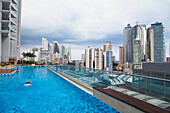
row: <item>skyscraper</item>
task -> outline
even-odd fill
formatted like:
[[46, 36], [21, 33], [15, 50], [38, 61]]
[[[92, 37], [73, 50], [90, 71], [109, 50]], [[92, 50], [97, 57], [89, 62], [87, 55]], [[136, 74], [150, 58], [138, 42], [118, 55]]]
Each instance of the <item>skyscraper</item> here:
[[129, 62], [133, 62], [133, 43], [132, 30], [132, 26], [131, 28], [130, 24], [128, 24], [127, 27], [124, 28], [123, 33], [123, 44], [125, 45], [126, 49], [126, 61]]
[[112, 45], [111, 41], [106, 41], [106, 44], [103, 44], [103, 51], [112, 51]]
[[119, 65], [124, 65], [125, 62], [126, 64], [126, 49], [125, 45], [121, 45], [123, 46], [119, 46]]
[[57, 41], [55, 40], [53, 40], [53, 44], [51, 45], [53, 45], [52, 49], [52, 53], [53, 55], [57, 53], [58, 55], [59, 53], [59, 45]]
[[69, 45], [68, 50], [68, 54], [67, 52], [68, 56], [68, 61], [71, 62], [71, 45]]
[[81, 54], [81, 61], [85, 61], [85, 54]]
[[141, 56], [142, 58], [141, 53], [142, 49], [141, 48], [141, 39], [140, 38], [136, 38], [135, 40], [134, 38], [134, 55], [133, 53], [134, 57], [133, 55], [134, 59], [134, 68], [140, 68], [141, 66], [141, 58], [142, 60]]
[[[133, 40], [137, 39], [137, 37], [139, 41], [140, 39], [140, 45], [141, 53], [139, 54], [141, 58], [141, 61], [146, 61], [146, 45], [147, 39], [146, 41], [147, 37], [146, 25], [137, 25], [133, 27], [132, 30], [132, 38]], [[133, 48], [133, 52], [134, 50], [136, 48]], [[135, 44], [134, 40], [133, 42]]]
[[95, 68], [93, 67], [94, 63], [93, 65], [94, 57], [94, 50], [92, 48], [91, 49], [89, 45], [88, 47], [85, 51], [86, 64], [86, 68]]
[[42, 46], [44, 50], [48, 50], [48, 40], [46, 38], [42, 38]]
[[103, 69], [103, 50], [99, 47], [100, 48], [96, 48], [94, 49], [95, 59], [95, 69], [103, 70], [101, 69]]
[[157, 23], [151, 24], [151, 26], [154, 30], [154, 56], [153, 54], [154, 58], [153, 59], [155, 63], [158, 63], [165, 62], [166, 53], [165, 50], [165, 46], [164, 31], [164, 27], [162, 23], [161, 23], [155, 22]]
[[60, 57], [63, 58], [66, 53], [66, 49], [64, 45], [60, 45], [59, 48]]
[[154, 62], [154, 28], [151, 27], [147, 29], [147, 44], [146, 55], [146, 59], [148, 59], [152, 62]]
[[21, 22], [21, 10], [22, 0], [13, 0], [9, 1], [5, 0], [1, 0], [0, 3], [0, 19], [1, 17], [0, 26], [1, 30], [0, 31], [0, 61], [9, 61], [10, 56], [11, 57], [19, 59], [20, 57], [20, 40]]
[[112, 45], [111, 41], [106, 41], [106, 51], [112, 51]]
[[112, 59], [113, 61], [112, 56], [112, 51], [105, 51], [104, 54], [104, 69], [108, 71], [112, 71]]

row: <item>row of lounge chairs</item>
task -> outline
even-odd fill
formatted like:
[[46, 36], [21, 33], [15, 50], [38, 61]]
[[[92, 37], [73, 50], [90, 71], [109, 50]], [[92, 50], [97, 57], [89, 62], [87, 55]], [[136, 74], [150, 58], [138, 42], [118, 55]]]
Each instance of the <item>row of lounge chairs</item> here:
[[9, 62], [0, 62], [0, 66], [4, 66], [9, 65]]

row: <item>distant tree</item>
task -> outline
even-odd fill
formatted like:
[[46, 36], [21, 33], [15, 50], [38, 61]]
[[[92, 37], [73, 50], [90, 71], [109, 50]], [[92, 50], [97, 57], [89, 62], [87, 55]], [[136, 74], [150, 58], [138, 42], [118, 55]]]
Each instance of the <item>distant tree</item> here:
[[32, 53], [31, 54], [30, 52], [29, 57], [31, 57], [31, 59], [36, 57], [37, 56]]
[[37, 56], [35, 55], [34, 54], [29, 52], [30, 53], [27, 53], [23, 52], [22, 54], [25, 59], [26, 57], [28, 62], [28, 58], [31, 57], [32, 58]]

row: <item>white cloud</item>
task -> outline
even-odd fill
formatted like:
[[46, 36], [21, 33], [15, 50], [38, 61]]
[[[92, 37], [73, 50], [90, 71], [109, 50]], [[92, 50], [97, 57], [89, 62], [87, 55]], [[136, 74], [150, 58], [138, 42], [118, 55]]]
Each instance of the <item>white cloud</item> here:
[[[103, 40], [103, 44], [106, 40], [105, 39], [108, 34], [123, 34], [123, 29], [128, 23], [135, 24], [136, 21], [139, 21], [139, 23], [148, 25], [156, 21], [162, 21], [165, 26], [167, 32], [170, 32], [170, 15], [169, 17], [170, 9], [170, 4], [169, 0], [164, 1], [160, 0], [49, 0], [23, 0], [22, 27], [30, 29], [37, 29], [33, 32], [40, 33], [51, 33], [57, 36], [62, 34], [56, 34], [56, 31], [66, 30], [72, 35], [73, 39], [65, 40], [65, 42], [76, 42], [76, 40], [82, 41], [94, 39], [97, 40]], [[76, 53], [82, 51], [80, 50], [75, 49], [72, 53]], [[118, 54], [118, 50], [114, 50], [117, 52], [114, 54]], [[84, 49], [86, 48], [81, 48]]]

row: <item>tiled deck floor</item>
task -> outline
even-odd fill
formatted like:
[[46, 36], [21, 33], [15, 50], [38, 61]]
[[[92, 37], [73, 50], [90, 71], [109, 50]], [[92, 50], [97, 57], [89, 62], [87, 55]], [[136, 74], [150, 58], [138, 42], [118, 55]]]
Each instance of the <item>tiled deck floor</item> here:
[[17, 70], [15, 69], [0, 69], [0, 74], [11, 74], [15, 72]]

